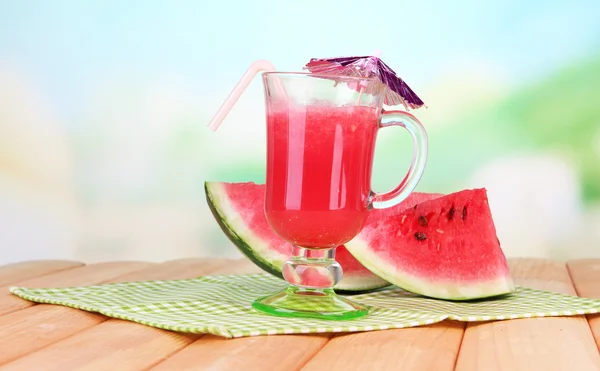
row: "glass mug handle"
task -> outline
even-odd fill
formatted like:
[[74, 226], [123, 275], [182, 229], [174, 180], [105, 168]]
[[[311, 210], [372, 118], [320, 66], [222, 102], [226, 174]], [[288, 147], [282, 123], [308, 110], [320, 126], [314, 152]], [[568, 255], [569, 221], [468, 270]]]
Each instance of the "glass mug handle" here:
[[428, 151], [428, 139], [427, 134], [423, 126], [417, 118], [407, 112], [401, 111], [387, 111], [383, 110], [379, 128], [384, 128], [392, 126], [399, 126], [405, 128], [411, 135], [413, 139], [413, 154], [411, 164], [407, 173], [401, 183], [394, 189], [386, 193], [378, 193], [372, 192], [371, 199], [369, 205], [370, 208], [381, 209], [392, 207], [403, 201], [413, 191], [423, 175], [427, 159]]

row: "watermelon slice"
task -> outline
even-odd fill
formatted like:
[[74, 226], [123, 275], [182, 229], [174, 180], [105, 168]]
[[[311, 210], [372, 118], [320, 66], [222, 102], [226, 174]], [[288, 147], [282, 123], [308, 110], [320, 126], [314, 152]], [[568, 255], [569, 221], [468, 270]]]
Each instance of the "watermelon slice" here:
[[[264, 194], [265, 188], [264, 184], [246, 183], [205, 182], [205, 190], [208, 204], [215, 218], [226, 235], [237, 247], [246, 256], [265, 271], [281, 278], [283, 263], [291, 257], [291, 244], [285, 241], [272, 231], [264, 214]], [[355, 259], [343, 245], [336, 249], [336, 259], [343, 269], [343, 278], [334, 289], [341, 291], [363, 291], [389, 286], [388, 282], [374, 274]], [[381, 210], [373, 210], [369, 216], [367, 225], [374, 224], [379, 226], [380, 220], [399, 212], [420, 202], [442, 196], [439, 194], [413, 193], [397, 207]]]
[[436, 298], [452, 300], [467, 300], [495, 296], [513, 292], [515, 288], [503, 253], [498, 240], [485, 189], [461, 191], [421, 203], [377, 223], [370, 223], [351, 241], [346, 244], [347, 249], [366, 267], [389, 282], [414, 293]]

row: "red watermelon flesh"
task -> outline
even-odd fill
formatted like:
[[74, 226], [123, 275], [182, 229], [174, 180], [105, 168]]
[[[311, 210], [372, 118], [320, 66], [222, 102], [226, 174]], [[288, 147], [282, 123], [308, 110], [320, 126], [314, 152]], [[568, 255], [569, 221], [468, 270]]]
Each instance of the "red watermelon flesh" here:
[[384, 220], [365, 226], [358, 236], [346, 244], [349, 251], [366, 267], [389, 282], [414, 293], [437, 298], [455, 300], [464, 300], [495, 296], [512, 292], [514, 287], [506, 260], [497, 237], [485, 189], [474, 189], [461, 191], [418, 204]]
[[[265, 188], [264, 184], [249, 183], [239, 183], [205, 182], [205, 190], [209, 206], [214, 216], [226, 235], [238, 248], [245, 255], [264, 270], [278, 277], [282, 277], [281, 271], [284, 263], [291, 255], [291, 244], [280, 238], [270, 227], [264, 214], [264, 194]], [[371, 272], [352, 256], [344, 246], [336, 248], [336, 259], [343, 268], [343, 279], [335, 286], [336, 290], [353, 291], [359, 291], [380, 288], [390, 284]], [[379, 220], [412, 206], [422, 201], [440, 197], [440, 194], [418, 193], [413, 193], [400, 204], [392, 208], [380, 210], [373, 210], [369, 215], [366, 226], [372, 223], [379, 224]]]

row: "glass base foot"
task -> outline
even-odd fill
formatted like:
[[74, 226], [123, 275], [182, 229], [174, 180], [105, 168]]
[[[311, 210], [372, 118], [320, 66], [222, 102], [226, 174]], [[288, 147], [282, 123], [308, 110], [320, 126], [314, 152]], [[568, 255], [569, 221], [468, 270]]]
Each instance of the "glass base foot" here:
[[268, 314], [289, 317], [298, 317], [341, 320], [353, 319], [367, 315], [368, 311], [367, 307], [351, 301], [345, 298], [336, 295], [333, 289], [308, 289], [291, 286], [286, 289], [276, 294], [257, 299], [252, 304], [253, 308]]

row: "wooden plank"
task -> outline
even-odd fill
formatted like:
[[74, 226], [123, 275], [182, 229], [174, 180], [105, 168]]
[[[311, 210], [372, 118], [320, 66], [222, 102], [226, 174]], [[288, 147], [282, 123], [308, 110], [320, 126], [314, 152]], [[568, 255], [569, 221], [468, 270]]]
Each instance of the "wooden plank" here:
[[41, 304], [0, 317], [0, 363], [2, 365], [23, 356], [36, 351], [56, 342], [107, 320], [104, 316], [83, 311], [52, 305]]
[[465, 324], [452, 321], [427, 326], [401, 329], [368, 332], [337, 336], [331, 339], [302, 369], [307, 371], [330, 370], [346, 370], [350, 369], [369, 370], [453, 370], [463, 334]]
[[232, 260], [223, 259], [201, 258], [192, 258], [190, 259], [181, 259], [169, 261], [148, 268], [141, 271], [135, 272], [120, 276], [107, 282], [113, 283], [118, 282], [127, 282], [143, 280], [166, 280], [187, 279], [210, 274], [221, 269], [228, 264], [232, 264]]
[[[250, 337], [235, 339], [225, 339], [216, 336], [206, 335], [151, 369], [155, 371], [160, 370], [175, 370], [179, 371], [196, 370], [242, 370], [246, 371], [279, 370], [295, 370], [307, 362], [329, 339], [329, 335], [283, 335], [259, 337]], [[326, 367], [319, 370], [328, 370]]]
[[[163, 360], [197, 339], [199, 335], [190, 335], [161, 330], [131, 322], [114, 319], [110, 319], [104, 322], [43, 348], [36, 352], [29, 352], [24, 356], [4, 365], [2, 370], [30, 370], [39, 369], [43, 366], [44, 370], [102, 370], [113, 369], [117, 364], [120, 371], [145, 369]], [[250, 263], [223, 259], [211, 259], [206, 260], [175, 262], [165, 268], [165, 272], [175, 278], [186, 278], [193, 277], [203, 274], [212, 274], [229, 272], [237, 268], [246, 269]], [[117, 280], [130, 280], [145, 279], [151, 275], [153, 279], [168, 278], [163, 274], [158, 274], [151, 272], [149, 276], [130, 275], [126, 277], [121, 277]], [[182, 272], [186, 265], [187, 273]]]
[[[0, 365], [7, 363], [20, 357], [43, 348], [107, 320], [106, 316], [74, 309], [62, 306], [41, 304], [0, 317], [0, 350]], [[180, 279], [193, 277], [211, 271], [212, 268], [219, 267], [204, 259], [192, 259], [167, 262], [162, 264], [153, 264], [144, 269], [117, 277], [106, 282], [119, 282], [156, 279]]]
[[16, 263], [3, 266], [0, 267], [0, 286], [3, 286], [35, 277], [42, 276], [47, 274], [85, 265], [83, 263], [74, 261], [54, 260], [42, 260], [40, 261], [32, 261]]
[[116, 320], [109, 320], [100, 324], [34, 353], [25, 356], [3, 366], [1, 370], [39, 370], [52, 371], [75, 370], [123, 370], [141, 370], [175, 352], [194, 340], [196, 336], [165, 331], [150, 327]]
[[118, 276], [145, 268], [153, 264], [145, 262], [108, 262], [88, 265], [60, 271], [46, 275], [29, 279], [12, 284], [0, 287], [0, 316], [2, 316], [35, 305], [34, 303], [20, 298], [14, 295], [9, 292], [9, 287], [14, 286], [35, 288], [46, 287], [63, 287], [79, 285], [90, 285], [105, 282]]
[[[567, 263], [568, 268], [576, 290], [579, 296], [600, 299], [600, 259], [587, 259], [583, 260], [574, 260]], [[588, 322], [597, 345], [598, 349], [600, 349], [600, 314], [587, 315]]]
[[[456, 367], [458, 371], [479, 370], [493, 371], [498, 370], [579, 370], [600, 370], [600, 358], [587, 322], [583, 316], [576, 317], [557, 317], [522, 319], [474, 324], [469, 324], [466, 328]], [[518, 259], [511, 261], [511, 268], [517, 284], [535, 288], [555, 291], [567, 294], [576, 294], [565, 264], [548, 260], [532, 259]]]

